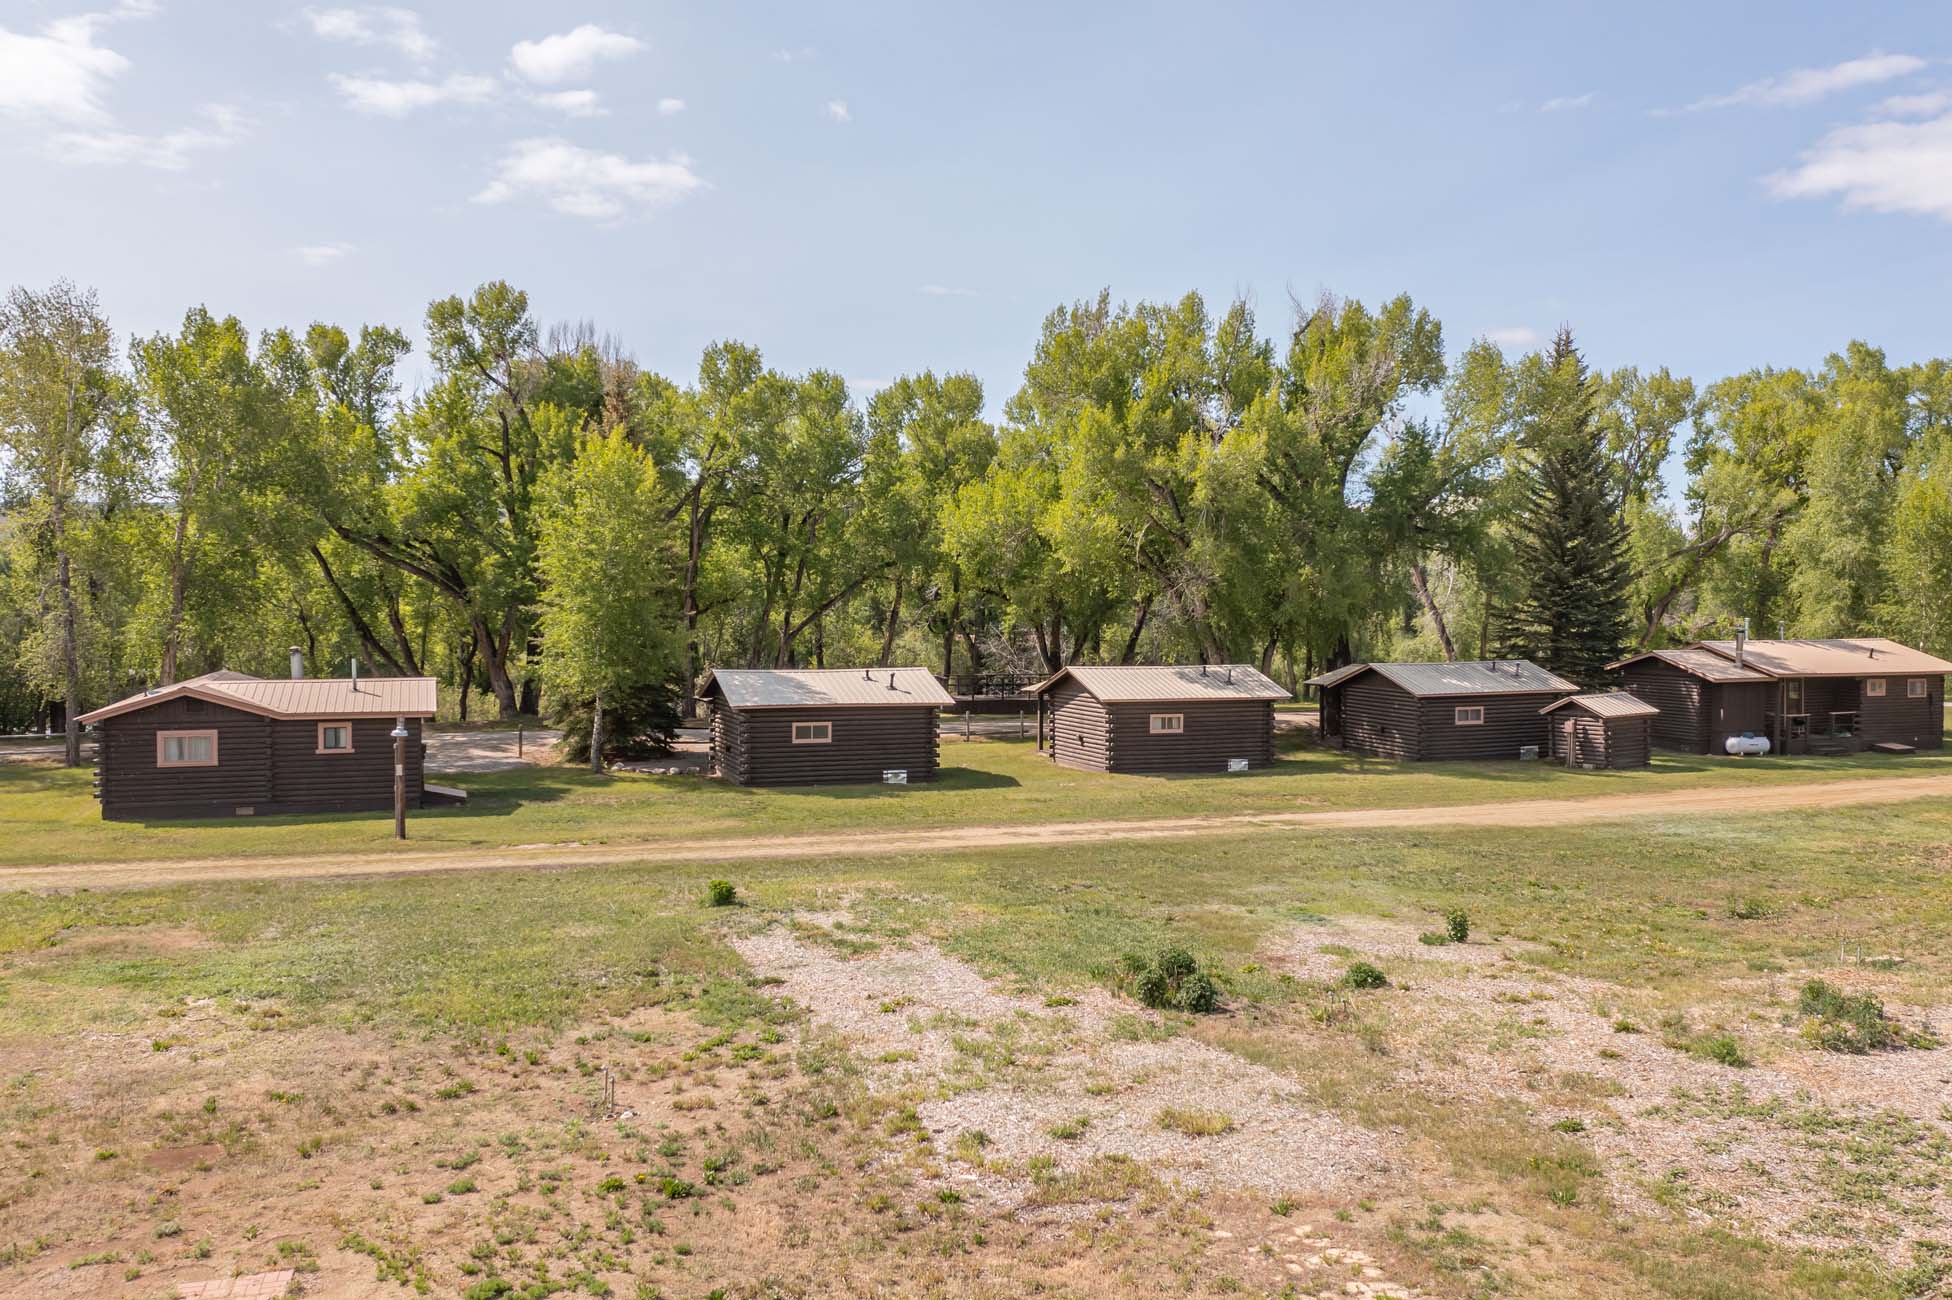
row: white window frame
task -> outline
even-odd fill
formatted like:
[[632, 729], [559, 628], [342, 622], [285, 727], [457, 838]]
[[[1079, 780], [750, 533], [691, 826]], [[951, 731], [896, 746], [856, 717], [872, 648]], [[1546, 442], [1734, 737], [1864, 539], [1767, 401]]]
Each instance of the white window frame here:
[[[348, 754], [354, 752], [353, 735], [353, 724], [348, 721], [318, 721], [316, 729], [316, 754]], [[346, 744], [339, 747], [331, 747], [326, 744], [326, 731], [335, 728], [344, 729]]]
[[1881, 678], [1865, 678], [1865, 698], [1884, 698], [1887, 693], [1887, 679]]
[[1929, 681], [1925, 678], [1910, 678], [1907, 682], [1907, 698], [1916, 699], [1929, 699]]
[[1158, 713], [1150, 715], [1149, 726], [1149, 734], [1156, 735], [1180, 736], [1184, 734], [1184, 713]]
[[[219, 733], [213, 729], [171, 729], [156, 732], [156, 764], [157, 768], [214, 767], [219, 765]], [[209, 747], [209, 758], [184, 757], [171, 759], [168, 755], [169, 742], [174, 741], [188, 742], [197, 739], [207, 740]], [[187, 742], [183, 750], [187, 755], [188, 747]]]
[[1483, 726], [1485, 721], [1484, 705], [1454, 706], [1454, 726]]
[[791, 740], [793, 744], [830, 744], [832, 739], [832, 721], [796, 721], [791, 724]]

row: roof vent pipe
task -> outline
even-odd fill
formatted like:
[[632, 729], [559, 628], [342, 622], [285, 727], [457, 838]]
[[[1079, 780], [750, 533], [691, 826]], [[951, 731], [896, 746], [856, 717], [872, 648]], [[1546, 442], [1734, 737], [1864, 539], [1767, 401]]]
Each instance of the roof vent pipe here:
[[1736, 632], [1735, 645], [1735, 660], [1738, 667], [1746, 667], [1746, 645], [1748, 637], [1748, 619], [1743, 619], [1739, 624]]
[[1233, 669], [1231, 665], [1226, 668], [1225, 680], [1227, 684], [1232, 684], [1233, 680]]
[[290, 646], [289, 651], [289, 661], [290, 675], [293, 680], [303, 679], [304, 675], [304, 659], [302, 649], [297, 646]]
[[893, 692], [896, 688], [895, 677], [891, 670], [887, 684], [887, 689]]
[[358, 693], [358, 662], [356, 656], [350, 658], [351, 684], [351, 689], [354, 693]]

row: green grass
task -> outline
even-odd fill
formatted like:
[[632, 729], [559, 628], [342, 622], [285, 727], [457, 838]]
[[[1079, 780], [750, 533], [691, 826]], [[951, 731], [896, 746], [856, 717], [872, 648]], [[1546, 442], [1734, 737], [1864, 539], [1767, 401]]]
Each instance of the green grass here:
[[[750, 835], [1258, 812], [1476, 804], [1503, 800], [1816, 781], [1857, 776], [1920, 776], [1952, 771], [1952, 750], [1900, 759], [1868, 755], [1762, 761], [1662, 754], [1646, 771], [1574, 772], [1541, 763], [1396, 764], [1357, 758], [1291, 742], [1272, 768], [1250, 774], [1163, 778], [1116, 776], [1057, 768], [1024, 741], [944, 739], [942, 779], [913, 787], [849, 786], [763, 791], [690, 776], [596, 775], [568, 766], [446, 777], [470, 792], [468, 806], [414, 812], [407, 848], [463, 848], [570, 842], [628, 843], [682, 836]], [[0, 865], [355, 851], [386, 852], [393, 847], [389, 817], [373, 813], [284, 816], [210, 822], [104, 823], [92, 795], [92, 774], [46, 765], [0, 765]]]

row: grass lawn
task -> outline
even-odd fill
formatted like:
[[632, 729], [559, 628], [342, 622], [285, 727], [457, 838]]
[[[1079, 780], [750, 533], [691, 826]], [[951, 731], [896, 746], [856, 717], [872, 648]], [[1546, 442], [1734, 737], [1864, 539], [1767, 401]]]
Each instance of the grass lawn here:
[[[450, 1294], [494, 1275], [662, 1296], [826, 1294], [845, 1276], [863, 1290], [1104, 1296], [1161, 1288], [1191, 1296], [1295, 1294], [1277, 1249], [1303, 1221], [1435, 1296], [1925, 1297], [1952, 1281], [1944, 1228], [1948, 1116], [1898, 1116], [1889, 1082], [1914, 1062], [1943, 1075], [1937, 1052], [1834, 1057], [1797, 1037], [1794, 990], [1814, 972], [1900, 1009], [1944, 1008], [1952, 979], [1952, 804], [1566, 828], [1300, 836], [714, 867], [710, 872], [641, 868], [0, 897], [0, 1067], [11, 1080], [0, 1106], [0, 1290], [84, 1268], [168, 1280], [298, 1258], [343, 1282], [350, 1267]], [[1063, 1163], [1095, 1130], [1081, 1118], [1052, 1128], [1043, 1156], [985, 1155], [987, 1137], [927, 1130], [915, 1114], [988, 1089], [1060, 1089], [1037, 1014], [941, 1029], [897, 997], [880, 1007], [894, 1034], [954, 1033], [954, 1083], [886, 1083], [902, 1051], [863, 1061], [784, 1003], [732, 945], [783, 922], [815, 950], [864, 963], [922, 940], [1037, 1008], [1112, 998], [1114, 1034], [1194, 1044], [1276, 1071], [1306, 1104], [1389, 1145], [1381, 1190], [1288, 1197], [1174, 1192], [1133, 1162]], [[1120, 957], [1184, 944], [1222, 985], [1222, 1014], [1151, 1016], [1129, 1000]], [[1807, 1075], [1827, 1089], [1862, 1075], [1887, 1101], [1859, 1108], [1770, 1100], [1763, 1079]], [[1448, 908], [1468, 913], [1472, 945], [1391, 947], [1386, 935], [1442, 930]], [[1334, 787], [1345, 774], [1310, 754], [1270, 783]], [[1390, 986], [1352, 995], [1334, 974], [1358, 957], [1380, 965]], [[1751, 1216], [1778, 1194], [1809, 1214], [1762, 1236]], [[1232, 1118], [1209, 1105], [1174, 1141], [1218, 1142]], [[634, 1119], [591, 1111], [607, 1071], [629, 1093]], [[706, 875], [731, 877], [745, 905], [703, 907]], [[1671, 1122], [1684, 1137], [1640, 1159], [1650, 1126]], [[972, 746], [997, 771], [1021, 762], [1020, 748]], [[1388, 774], [1380, 783], [1464, 781], [1462, 774]], [[1014, 1213], [995, 1202], [1004, 1184], [1032, 1189]], [[1605, 1034], [1596, 1055], [1571, 1025], [1584, 1017]], [[1708, 1059], [1724, 1036], [1743, 1065]], [[1138, 783], [1176, 796], [1196, 782]]]
[[[1731, 785], [1827, 780], [1859, 775], [1924, 775], [1952, 771], [1952, 749], [1897, 759], [1873, 755], [1762, 761], [1660, 754], [1646, 771], [1574, 772], [1542, 763], [1397, 764], [1356, 758], [1289, 739], [1273, 768], [1235, 776], [1148, 778], [1074, 772], [1041, 759], [1030, 742], [980, 738], [970, 742], [944, 735], [942, 779], [911, 787], [850, 786], [762, 791], [691, 776], [601, 775], [564, 765], [443, 778], [471, 793], [467, 806], [413, 813], [412, 846], [500, 846], [548, 843], [626, 843], [672, 836], [755, 835], [879, 828], [913, 828], [1296, 810], [1408, 807]], [[0, 765], [0, 865], [389, 849], [391, 820], [376, 814], [286, 816], [216, 822], [103, 823], [92, 795], [91, 772], [40, 765]]]

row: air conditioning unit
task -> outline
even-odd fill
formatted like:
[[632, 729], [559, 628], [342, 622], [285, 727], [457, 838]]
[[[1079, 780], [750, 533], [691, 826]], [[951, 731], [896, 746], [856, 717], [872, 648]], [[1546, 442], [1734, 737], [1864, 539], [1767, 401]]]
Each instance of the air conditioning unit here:
[[1238, 772], [1245, 772], [1249, 770], [1249, 760], [1244, 758], [1230, 758], [1227, 762], [1227, 771], [1231, 773]]
[[882, 778], [883, 783], [894, 785], [904, 785], [908, 783], [908, 773], [906, 769], [892, 769], [883, 771]]
[[1526, 745], [1519, 748], [1519, 757], [1521, 761], [1537, 761], [1540, 757], [1540, 745]]

